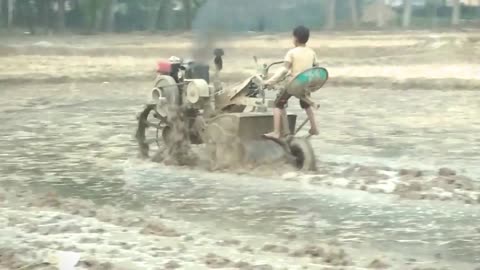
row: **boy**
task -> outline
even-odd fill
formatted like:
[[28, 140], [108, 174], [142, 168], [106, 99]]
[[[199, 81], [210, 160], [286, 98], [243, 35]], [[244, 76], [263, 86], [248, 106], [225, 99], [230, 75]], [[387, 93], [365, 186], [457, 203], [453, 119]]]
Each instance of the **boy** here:
[[[272, 85], [284, 79], [289, 72], [293, 79], [299, 74], [304, 71], [318, 65], [316, 54], [312, 49], [306, 46], [306, 44], [309, 40], [310, 32], [308, 28], [303, 26], [298, 26], [293, 31], [293, 35], [295, 48], [288, 51], [284, 60], [284, 67], [276, 73], [273, 77], [266, 81], [264, 83], [267, 88], [271, 88]], [[281, 115], [285, 109], [284, 107], [291, 95], [287, 93], [286, 89], [282, 89], [275, 101], [275, 107], [273, 111], [274, 121], [274, 131], [263, 136], [265, 137], [275, 139], [279, 139], [281, 136]], [[305, 110], [311, 127], [309, 131], [309, 135], [318, 135], [319, 133], [316, 125], [314, 113], [310, 103], [305, 101], [309, 98], [306, 96], [300, 98], [299, 96], [301, 108]]]

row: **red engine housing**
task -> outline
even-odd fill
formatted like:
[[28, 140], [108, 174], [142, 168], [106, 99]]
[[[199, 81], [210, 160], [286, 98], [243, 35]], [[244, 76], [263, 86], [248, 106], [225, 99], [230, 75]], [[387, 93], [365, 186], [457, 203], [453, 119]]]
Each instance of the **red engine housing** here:
[[170, 61], [161, 60], [157, 62], [157, 73], [159, 73], [165, 75], [170, 75], [172, 71], [172, 63], [168, 62]]

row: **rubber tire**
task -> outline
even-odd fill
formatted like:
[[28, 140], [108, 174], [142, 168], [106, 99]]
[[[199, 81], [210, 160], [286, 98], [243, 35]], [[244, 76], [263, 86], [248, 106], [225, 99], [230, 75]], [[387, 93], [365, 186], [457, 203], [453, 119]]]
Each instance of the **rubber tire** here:
[[293, 165], [297, 167], [300, 171], [317, 171], [316, 161], [316, 157], [312, 146], [311, 145], [309, 140], [305, 138], [293, 138], [289, 144], [290, 150], [290, 154], [295, 157], [294, 164]]
[[137, 115], [137, 129], [135, 137], [138, 143], [139, 149], [139, 153], [142, 158], [148, 158], [149, 156], [149, 152], [150, 148], [149, 144], [145, 143], [146, 135], [146, 131], [148, 127], [145, 122], [147, 119], [150, 112], [154, 110], [154, 105], [146, 105], [143, 111]]

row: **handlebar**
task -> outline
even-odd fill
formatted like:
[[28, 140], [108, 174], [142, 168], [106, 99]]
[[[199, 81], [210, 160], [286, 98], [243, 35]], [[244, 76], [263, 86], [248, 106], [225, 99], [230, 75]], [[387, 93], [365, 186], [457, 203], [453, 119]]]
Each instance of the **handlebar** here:
[[268, 64], [269, 65], [265, 64], [260, 65], [257, 57], [255, 56], [253, 56], [253, 59], [258, 68], [261, 70], [260, 75], [264, 77], [264, 78], [268, 75], [269, 69], [273, 66], [284, 63], [284, 61], [278, 61]]
[[269, 70], [272, 66], [276, 65], [285, 63], [284, 62], [283, 60], [281, 61], [274, 62], [267, 66], [266, 69], [266, 70], [267, 75]]
[[[265, 88], [263, 85], [263, 80], [268, 74], [270, 68], [276, 65], [282, 64], [284, 63], [283, 59], [282, 61], [278, 61], [271, 63], [268, 65], [264, 64], [263, 67], [263, 69], [260, 76], [258, 77], [259, 81], [259, 86], [260, 84], [259, 91], [260, 97], [261, 97], [264, 104], [266, 96], [265, 89]], [[258, 67], [258, 60], [256, 56], [253, 56], [254, 60]]]

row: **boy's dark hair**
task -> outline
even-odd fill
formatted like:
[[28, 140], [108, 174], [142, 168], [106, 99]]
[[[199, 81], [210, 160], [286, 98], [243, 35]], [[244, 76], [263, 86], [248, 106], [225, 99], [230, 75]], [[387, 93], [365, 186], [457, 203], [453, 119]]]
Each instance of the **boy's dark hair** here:
[[298, 42], [302, 44], [306, 44], [308, 42], [310, 34], [310, 30], [307, 27], [303, 26], [297, 26], [293, 31], [293, 35], [297, 40]]

